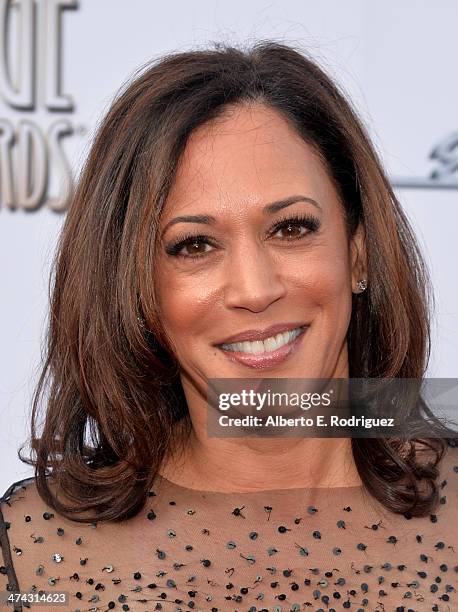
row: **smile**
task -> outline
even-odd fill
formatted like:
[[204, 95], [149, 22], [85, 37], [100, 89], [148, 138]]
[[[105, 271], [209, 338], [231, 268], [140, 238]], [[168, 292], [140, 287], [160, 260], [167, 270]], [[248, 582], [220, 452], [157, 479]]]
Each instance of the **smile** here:
[[279, 333], [261, 340], [236, 342], [218, 345], [218, 347], [230, 360], [239, 362], [250, 367], [261, 368], [277, 365], [283, 361], [297, 349], [308, 326], [308, 325]]
[[279, 333], [264, 340], [238, 342], [230, 344], [222, 344], [221, 348], [228, 351], [239, 352], [254, 354], [259, 354], [273, 351], [293, 341], [304, 329], [304, 327], [300, 327], [293, 330]]

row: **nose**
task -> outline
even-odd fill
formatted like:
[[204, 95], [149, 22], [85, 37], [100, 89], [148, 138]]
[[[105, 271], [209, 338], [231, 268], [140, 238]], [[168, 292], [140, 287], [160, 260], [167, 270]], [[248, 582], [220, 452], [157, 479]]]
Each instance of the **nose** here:
[[261, 247], [250, 245], [240, 249], [233, 253], [226, 268], [225, 297], [225, 305], [229, 308], [243, 308], [255, 312], [262, 312], [270, 305], [286, 295], [286, 287], [279, 268], [279, 264], [275, 262], [268, 252]]

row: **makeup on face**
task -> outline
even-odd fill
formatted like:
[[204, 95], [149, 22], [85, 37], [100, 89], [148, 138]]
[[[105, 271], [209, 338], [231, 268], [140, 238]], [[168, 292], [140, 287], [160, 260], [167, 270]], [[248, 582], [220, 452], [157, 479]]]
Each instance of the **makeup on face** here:
[[189, 378], [204, 383], [208, 378], [249, 376], [258, 372], [266, 376], [325, 378], [346, 370], [345, 336], [351, 313], [351, 273], [348, 240], [343, 209], [333, 183], [316, 151], [274, 110], [259, 105], [252, 109], [241, 108], [215, 127], [202, 126], [193, 133], [187, 144], [162, 214], [157, 280], [162, 322], [178, 351], [178, 361]]

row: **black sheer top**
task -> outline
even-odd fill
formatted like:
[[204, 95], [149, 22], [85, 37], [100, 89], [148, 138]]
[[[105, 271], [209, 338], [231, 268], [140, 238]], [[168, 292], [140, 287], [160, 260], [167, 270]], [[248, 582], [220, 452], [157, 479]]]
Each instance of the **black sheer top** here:
[[458, 448], [450, 445], [440, 465], [440, 502], [432, 514], [420, 518], [390, 512], [361, 487], [281, 489], [239, 493], [196, 490], [180, 486], [158, 474], [142, 511], [134, 518], [118, 523], [76, 523], [59, 515], [39, 497], [33, 477], [12, 484], [0, 499], [0, 538], [3, 557], [0, 570], [0, 590], [40, 595], [67, 593], [65, 605], [22, 603], [0, 605], [1, 610], [23, 610], [31, 607], [41, 610], [103, 611], [114, 610], [185, 612], [191, 611], [288, 612], [311, 611], [395, 612], [458, 611]]

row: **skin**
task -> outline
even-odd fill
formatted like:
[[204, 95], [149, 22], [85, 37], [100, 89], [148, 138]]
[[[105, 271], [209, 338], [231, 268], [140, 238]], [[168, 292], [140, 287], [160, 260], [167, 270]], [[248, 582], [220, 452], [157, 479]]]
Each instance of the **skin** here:
[[[325, 166], [315, 152], [278, 112], [259, 103], [234, 106], [221, 117], [198, 128], [190, 137], [161, 217], [160, 232], [164, 231], [159, 248], [156, 288], [161, 322], [173, 345], [181, 370], [181, 378], [193, 427], [192, 435], [183, 453], [173, 452], [164, 463], [160, 473], [171, 480], [189, 488], [222, 491], [248, 491], [316, 486], [352, 486], [361, 484], [351, 453], [350, 438], [207, 438], [206, 379], [214, 378], [348, 378], [348, 355], [346, 338], [351, 312], [351, 294], [358, 291], [356, 282], [366, 277], [363, 232], [359, 229], [353, 240], [348, 241], [342, 204]], [[246, 329], [262, 329], [276, 323], [301, 322], [310, 325], [297, 351], [280, 364], [260, 371], [231, 361], [214, 344]], [[166, 250], [189, 233], [207, 235], [210, 241], [199, 246], [196, 259], [170, 255]], [[293, 241], [285, 229], [271, 231], [282, 217], [305, 213], [320, 220], [316, 233], [302, 226], [293, 228]], [[265, 213], [266, 204], [296, 195], [308, 196], [319, 204], [298, 201], [274, 213]], [[183, 215], [213, 215], [214, 224], [180, 222], [169, 225], [170, 220]], [[187, 246], [180, 252], [185, 255], [196, 254], [195, 247]]]

